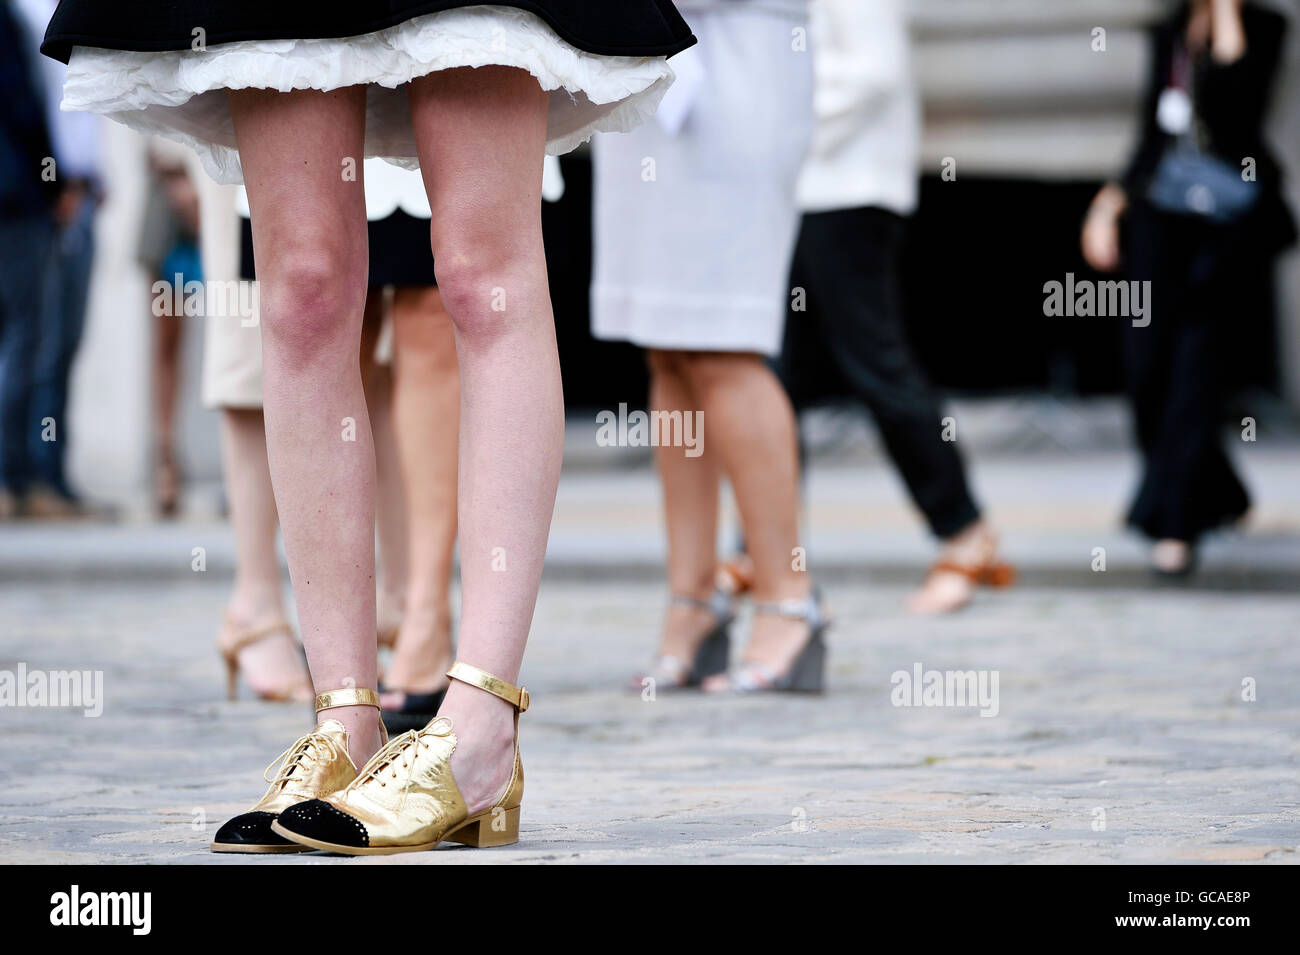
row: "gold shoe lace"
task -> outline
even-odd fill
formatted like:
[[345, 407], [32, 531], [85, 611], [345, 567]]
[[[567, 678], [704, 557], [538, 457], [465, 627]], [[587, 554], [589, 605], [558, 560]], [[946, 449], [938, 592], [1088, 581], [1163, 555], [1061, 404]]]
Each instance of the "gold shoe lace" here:
[[[264, 770], [264, 780], [273, 786], [281, 787], [288, 782], [305, 757], [317, 747], [321, 748], [326, 759], [332, 760], [338, 758], [339, 752], [334, 740], [324, 733], [314, 731], [301, 737], [275, 758]], [[270, 775], [272, 770], [278, 763], [280, 767], [274, 778]]]
[[[407, 751], [412, 747], [424, 748], [428, 744], [422, 739], [423, 731], [412, 730], [393, 738], [371, 757], [348, 788], [359, 788], [371, 779], [386, 788], [388, 784], [382, 777], [384, 769], [389, 769], [388, 777], [393, 780], [399, 780], [399, 768], [406, 771], [400, 778], [402, 794], [399, 806], [405, 801], [407, 786], [413, 767], [413, 755], [408, 759]], [[401, 757], [400, 765], [396, 762]]]

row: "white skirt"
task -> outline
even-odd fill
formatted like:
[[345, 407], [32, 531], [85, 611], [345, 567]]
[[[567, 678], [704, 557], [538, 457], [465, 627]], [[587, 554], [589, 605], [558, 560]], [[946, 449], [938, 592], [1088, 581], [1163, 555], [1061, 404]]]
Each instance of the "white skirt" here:
[[70, 59], [61, 109], [100, 113], [143, 133], [161, 135], [194, 148], [210, 176], [220, 183], [241, 183], [243, 178], [226, 91], [231, 89], [322, 90], [368, 85], [365, 156], [380, 157], [406, 168], [419, 168], [404, 86], [412, 79], [445, 69], [494, 65], [526, 69], [550, 95], [547, 152], [555, 156], [573, 149], [599, 131], [628, 131], [653, 115], [674, 74], [664, 57], [603, 56], [587, 53], [560, 39], [538, 16], [518, 9], [486, 6], [461, 8], [413, 18], [391, 28], [362, 36], [334, 39], [243, 41], [210, 46], [206, 51], [135, 52], [76, 46]]
[[700, 43], [675, 58], [679, 82], [662, 104], [659, 121], [648, 123], [626, 136], [603, 138], [594, 144], [594, 259], [592, 297], [592, 333], [598, 339], [627, 341], [643, 347], [670, 350], [750, 352], [773, 356], [780, 350], [790, 294], [788, 276], [799, 220], [794, 188], [812, 130], [812, 53], [794, 48], [794, 32], [803, 22], [789, 15], [733, 4], [731, 8], [691, 12], [691, 26]]

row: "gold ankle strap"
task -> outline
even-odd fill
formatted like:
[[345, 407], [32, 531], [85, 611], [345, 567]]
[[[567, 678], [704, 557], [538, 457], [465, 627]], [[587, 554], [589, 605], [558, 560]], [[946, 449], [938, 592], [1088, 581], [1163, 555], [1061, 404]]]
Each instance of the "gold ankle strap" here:
[[325, 709], [342, 706], [361, 705], [367, 705], [380, 708], [380, 699], [378, 693], [372, 689], [354, 688], [346, 688], [327, 691], [316, 696], [315, 701], [315, 709], [318, 713]]
[[455, 662], [446, 674], [449, 678], [458, 680], [488, 692], [511, 704], [520, 714], [529, 709], [530, 701], [529, 693], [525, 687], [517, 687], [478, 668], [462, 662]]

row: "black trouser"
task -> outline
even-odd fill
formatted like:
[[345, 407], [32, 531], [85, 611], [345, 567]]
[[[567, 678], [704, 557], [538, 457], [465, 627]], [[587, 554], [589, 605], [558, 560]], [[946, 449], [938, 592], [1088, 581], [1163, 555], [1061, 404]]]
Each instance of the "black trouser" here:
[[1195, 541], [1203, 532], [1242, 516], [1249, 506], [1249, 497], [1220, 444], [1222, 404], [1222, 325], [1232, 320], [1232, 288], [1242, 273], [1238, 239], [1225, 229], [1190, 218], [1170, 216], [1138, 203], [1128, 216], [1126, 250], [1131, 280], [1151, 281], [1150, 324], [1143, 328], [1125, 324], [1125, 365], [1128, 394], [1133, 407], [1137, 439], [1144, 458], [1144, 474], [1127, 521], [1151, 537]]
[[981, 515], [971, 496], [955, 442], [943, 441], [940, 408], [908, 346], [902, 320], [900, 266], [904, 219], [878, 207], [805, 214], [792, 267], [792, 288], [805, 292], [806, 311], [795, 311], [797, 291], [787, 321], [783, 353], [777, 367], [797, 409], [825, 396], [835, 378], [872, 413], [889, 454], [934, 534], [945, 539], [973, 524]]

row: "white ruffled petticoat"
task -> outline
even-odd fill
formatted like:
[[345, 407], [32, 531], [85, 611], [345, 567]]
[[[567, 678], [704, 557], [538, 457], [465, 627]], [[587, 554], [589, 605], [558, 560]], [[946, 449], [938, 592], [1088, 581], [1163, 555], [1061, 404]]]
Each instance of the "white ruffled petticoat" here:
[[62, 109], [100, 113], [143, 133], [161, 135], [194, 148], [208, 173], [221, 183], [242, 183], [243, 176], [225, 89], [326, 90], [368, 84], [365, 155], [380, 157], [406, 168], [419, 168], [403, 84], [417, 77], [449, 68], [495, 65], [526, 69], [550, 95], [547, 153], [557, 155], [573, 149], [599, 131], [628, 131], [652, 116], [674, 75], [663, 57], [601, 56], [587, 53], [563, 41], [535, 14], [512, 8], [485, 6], [461, 8], [417, 17], [382, 31], [351, 38], [236, 42], [211, 46], [205, 51], [134, 52], [75, 46], [67, 72]]

